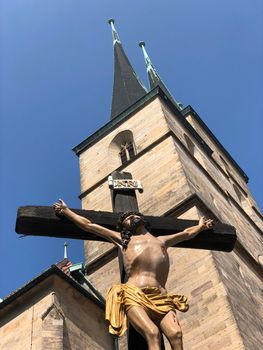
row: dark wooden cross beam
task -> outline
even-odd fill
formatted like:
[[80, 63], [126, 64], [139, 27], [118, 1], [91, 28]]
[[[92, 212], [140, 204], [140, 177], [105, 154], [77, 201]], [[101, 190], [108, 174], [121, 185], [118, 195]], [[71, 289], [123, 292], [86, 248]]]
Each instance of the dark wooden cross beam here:
[[[16, 233], [27, 235], [56, 237], [86, 240], [90, 240], [103, 241], [104, 239], [91, 233], [85, 232], [64, 217], [57, 216], [52, 207], [34, 206], [19, 207], [17, 216], [16, 229]], [[119, 215], [118, 212], [129, 211], [138, 211], [138, 206], [134, 189], [127, 189], [119, 188], [111, 189], [111, 193], [113, 213], [107, 212], [71, 209], [76, 213], [89, 219], [94, 223], [99, 224], [115, 231]], [[217, 223], [212, 229], [202, 232], [190, 241], [185, 241], [175, 246], [178, 247], [204, 249], [229, 252], [233, 249], [236, 239], [235, 228], [229, 225]], [[145, 216], [150, 225], [151, 229], [153, 235], [165, 235], [183, 231], [187, 227], [197, 225], [198, 221], [194, 220], [185, 220], [163, 217]], [[147, 350], [147, 345], [143, 338], [130, 326], [128, 345], [129, 350]], [[132, 178], [130, 173], [120, 173], [116, 172], [112, 174], [112, 179], [120, 179], [127, 180]], [[126, 278], [121, 257], [119, 254], [119, 259], [121, 275], [121, 281], [125, 282]]]
[[[23, 235], [42, 236], [87, 240], [101, 241], [105, 241], [104, 239], [91, 233], [86, 232], [77, 227], [67, 219], [63, 217], [58, 217], [54, 212], [53, 207], [41, 206], [23, 206], [18, 209], [16, 225], [16, 232]], [[234, 247], [236, 240], [235, 227], [226, 224], [216, 223], [213, 229], [202, 232], [191, 240], [182, 242], [175, 247], [203, 249], [230, 252]], [[147, 221], [150, 223], [152, 234], [155, 236], [165, 235], [180, 232], [186, 228], [198, 224], [198, 220], [191, 220], [175, 219], [167, 217], [162, 217], [146, 216]], [[109, 212], [72, 209], [72, 211], [89, 219], [94, 223], [104, 226], [116, 231], [116, 224], [118, 220], [119, 214]]]

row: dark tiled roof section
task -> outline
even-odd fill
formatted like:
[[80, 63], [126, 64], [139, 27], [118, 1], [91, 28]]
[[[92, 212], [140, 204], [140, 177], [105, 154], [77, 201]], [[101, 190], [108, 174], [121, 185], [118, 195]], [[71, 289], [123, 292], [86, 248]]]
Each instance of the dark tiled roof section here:
[[65, 273], [56, 265], [52, 265], [51, 267], [33, 279], [28, 282], [24, 285], [7, 296], [3, 300], [0, 304], [0, 310], [11, 303], [18, 298], [34, 287], [53, 274], [55, 274], [60, 277], [76, 289], [83, 295], [89, 299], [101, 308], [104, 309], [105, 305], [95, 297], [86, 289], [80, 285], [77, 281], [69, 276]]
[[114, 46], [114, 79], [112, 99], [111, 116], [111, 120], [117, 116], [122, 112], [132, 105], [147, 93], [147, 92], [142, 85], [139, 79], [127, 57], [123, 49], [121, 44], [117, 43]]
[[111, 18], [108, 22], [111, 26], [112, 32], [114, 51], [114, 79], [112, 99], [111, 114], [111, 119], [113, 119], [136, 102], [147, 93], [147, 92], [133, 68], [129, 60], [124, 51], [118, 34], [114, 25], [115, 20]]
[[65, 274], [69, 276], [71, 275], [70, 271], [70, 267], [73, 265], [71, 261], [66, 258], [63, 259], [63, 260], [57, 263], [56, 264], [57, 267], [62, 270]]

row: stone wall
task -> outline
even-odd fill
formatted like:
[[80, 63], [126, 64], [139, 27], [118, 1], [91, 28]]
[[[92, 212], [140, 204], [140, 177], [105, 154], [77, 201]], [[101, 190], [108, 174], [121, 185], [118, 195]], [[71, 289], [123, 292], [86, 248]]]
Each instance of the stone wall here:
[[228, 188], [228, 191], [235, 200], [250, 217], [252, 217], [253, 221], [258, 225], [261, 230], [263, 230], [263, 226], [262, 215], [260, 214], [260, 210], [256, 202], [251, 193], [247, 183], [242, 175], [233, 164], [227, 153], [219, 147], [209, 134], [205, 131], [200, 122], [194, 111], [191, 111], [186, 117], [187, 121], [192, 125], [197, 132], [202, 138], [210, 147], [213, 151], [212, 158], [212, 163], [216, 166], [217, 170], [223, 174], [230, 190]]
[[88, 298], [83, 295], [71, 285], [56, 275], [49, 277], [30, 290], [0, 311], [0, 346], [1, 350], [19, 350], [23, 349], [42, 350], [65, 350], [78, 349], [107, 350], [114, 349], [112, 337], [108, 334], [108, 327], [104, 319], [104, 310]]
[[[237, 326], [246, 349], [259, 349], [263, 347], [262, 316], [262, 291], [260, 287], [262, 283], [262, 276], [260, 280], [260, 269], [263, 274], [257, 257], [261, 254], [263, 240], [261, 228], [263, 223], [258, 215], [256, 219], [251, 215], [252, 205], [257, 206], [243, 178], [229, 160], [227, 176], [222, 170], [224, 164], [218, 154], [222, 156], [227, 160], [227, 155], [223, 153], [202, 129], [200, 125], [195, 124], [195, 129], [213, 151], [212, 158], [192, 139], [202, 158], [202, 162], [193, 154], [189, 150], [182, 133], [179, 129], [173, 114], [166, 107], [165, 111], [168, 122], [175, 135], [175, 145], [183, 165], [188, 182], [193, 190], [207, 207], [206, 217], [212, 212], [220, 221], [231, 224], [236, 227], [239, 245], [243, 248], [238, 257], [236, 248], [232, 253], [213, 252], [211, 256], [225, 290], [226, 299], [231, 307], [231, 312]], [[246, 195], [247, 201], [251, 203], [250, 208], [242, 203], [234, 190], [233, 183], [237, 184]], [[216, 163], [213, 158], [217, 159]]]
[[52, 304], [52, 290], [45, 285], [45, 291], [41, 290], [38, 296], [32, 290], [27, 293], [27, 298], [26, 302], [21, 298], [16, 300], [10, 305], [5, 307], [0, 313], [0, 346], [1, 350], [15, 350], [28, 349], [37, 350], [42, 349], [42, 322], [41, 315]]
[[254, 271], [252, 264], [244, 259], [244, 256], [239, 256], [238, 252], [235, 250], [230, 254], [213, 252], [213, 257], [219, 272], [221, 280], [225, 287], [228, 299], [230, 303], [232, 313], [235, 318], [244, 344], [246, 349], [257, 350], [262, 349], [263, 345], [263, 328], [262, 324], [263, 310], [262, 286], [263, 282], [261, 270], [261, 275]]
[[[256, 204], [243, 178], [219, 147], [192, 117], [186, 118], [213, 152], [211, 156], [203, 144], [198, 142], [180, 117], [176, 115], [157, 97], [146, 106], [108, 134], [104, 138], [82, 153], [80, 160], [82, 192], [90, 188], [90, 193], [82, 199], [83, 208], [90, 209], [111, 211], [110, 193], [107, 182], [107, 178], [117, 164], [107, 159], [107, 148], [113, 138], [122, 130], [131, 130], [134, 137], [137, 154], [136, 158], [121, 170], [131, 172], [134, 179], [142, 180], [144, 192], [137, 195], [140, 211], [150, 215], [163, 215], [168, 212], [177, 214], [180, 206], [180, 218], [197, 219], [202, 215], [211, 216], [220, 221], [231, 224], [237, 228], [238, 241], [254, 266], [249, 265], [245, 259], [239, 258], [236, 251], [229, 253], [214, 252], [190, 249], [171, 248], [169, 252], [171, 263], [171, 272], [167, 284], [168, 290], [188, 295], [191, 309], [185, 314], [178, 314], [183, 330], [186, 350], [203, 349], [255, 350], [261, 348], [260, 329], [260, 286], [258, 273], [259, 265], [257, 261], [262, 245], [261, 219], [257, 214], [257, 220], [250, 214]], [[119, 266], [115, 258], [93, 271], [89, 277], [98, 289], [104, 294], [109, 286], [119, 282]], [[111, 245], [106, 243], [89, 242], [84, 245], [88, 264], [110, 249]], [[182, 203], [194, 194], [198, 195], [197, 203], [183, 208]], [[245, 205], [236, 189], [244, 195], [250, 207]], [[253, 319], [245, 315], [252, 310], [254, 316], [254, 324], [249, 326]], [[245, 307], [237, 308], [240, 299]], [[126, 349], [124, 340], [121, 349]], [[88, 164], [94, 164], [90, 170]]]

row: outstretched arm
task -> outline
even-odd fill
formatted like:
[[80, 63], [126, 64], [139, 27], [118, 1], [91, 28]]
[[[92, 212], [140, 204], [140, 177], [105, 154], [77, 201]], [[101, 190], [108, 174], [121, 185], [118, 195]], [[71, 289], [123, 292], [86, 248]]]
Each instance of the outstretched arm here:
[[206, 220], [205, 217], [201, 217], [199, 221], [198, 225], [190, 227], [181, 232], [174, 234], [164, 236], [160, 236], [157, 238], [161, 240], [165, 243], [166, 247], [170, 247], [175, 245], [185, 240], [189, 240], [193, 238], [202, 231], [206, 230], [211, 229], [214, 224], [213, 220], [211, 219]]
[[94, 224], [89, 220], [86, 218], [75, 213], [69, 209], [67, 205], [63, 200], [59, 199], [59, 201], [53, 205], [54, 209], [57, 214], [65, 216], [75, 224], [85, 231], [93, 233], [96, 235], [103, 237], [109, 241], [120, 247], [121, 247], [121, 238], [119, 233], [115, 231], [110, 230], [102, 226], [95, 224]]

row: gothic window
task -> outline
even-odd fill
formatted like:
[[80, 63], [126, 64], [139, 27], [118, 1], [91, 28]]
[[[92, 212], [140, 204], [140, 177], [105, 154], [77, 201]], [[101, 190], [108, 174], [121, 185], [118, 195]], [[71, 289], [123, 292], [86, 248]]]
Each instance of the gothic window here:
[[129, 158], [131, 159], [135, 157], [135, 152], [134, 147], [132, 142], [129, 142], [127, 145], [127, 149], [129, 154]]
[[129, 130], [125, 130], [116, 135], [112, 141], [109, 147], [110, 159], [111, 164], [115, 167], [119, 166], [120, 164], [124, 164], [136, 157], [136, 151], [132, 132]]
[[127, 162], [135, 157], [135, 152], [134, 147], [132, 142], [127, 142], [125, 143], [120, 145], [120, 149], [119, 153], [122, 164], [128, 163]]
[[120, 152], [119, 153], [122, 164], [126, 163], [128, 160], [125, 146], [122, 145], [120, 148]]

